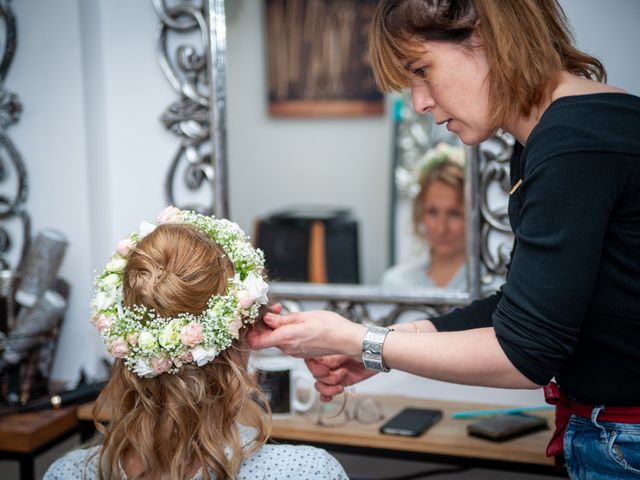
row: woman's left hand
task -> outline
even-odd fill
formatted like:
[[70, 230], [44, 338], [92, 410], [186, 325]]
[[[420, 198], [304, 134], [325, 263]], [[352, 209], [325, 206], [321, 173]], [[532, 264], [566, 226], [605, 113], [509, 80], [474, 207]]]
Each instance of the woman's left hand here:
[[361, 344], [366, 329], [362, 325], [356, 324], [333, 312], [325, 311], [294, 312], [282, 316], [271, 312], [264, 315], [261, 322], [247, 333], [247, 337], [250, 347], [255, 350], [271, 347], [279, 347], [284, 353], [297, 357], [315, 357], [333, 354], [342, 354], [351, 356], [355, 358], [361, 356]]
[[355, 359], [351, 357], [343, 355], [333, 355], [324, 357], [308, 358], [305, 360], [307, 367], [316, 380], [314, 387], [320, 394], [320, 399], [324, 402], [330, 401], [334, 396], [343, 392], [345, 387], [362, 381], [378, 373], [378, 372], [365, 368], [360, 359]]

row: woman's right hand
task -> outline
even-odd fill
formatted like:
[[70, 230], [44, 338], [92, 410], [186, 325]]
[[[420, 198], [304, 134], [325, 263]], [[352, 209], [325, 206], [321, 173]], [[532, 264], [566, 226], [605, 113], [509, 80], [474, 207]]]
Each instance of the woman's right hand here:
[[305, 360], [308, 368], [316, 380], [315, 387], [320, 394], [321, 401], [326, 402], [330, 401], [334, 396], [344, 392], [344, 387], [349, 386], [371, 377], [379, 372], [365, 368], [361, 361], [352, 359], [354, 358], [344, 355], [328, 355], [328, 356], [309, 358]]

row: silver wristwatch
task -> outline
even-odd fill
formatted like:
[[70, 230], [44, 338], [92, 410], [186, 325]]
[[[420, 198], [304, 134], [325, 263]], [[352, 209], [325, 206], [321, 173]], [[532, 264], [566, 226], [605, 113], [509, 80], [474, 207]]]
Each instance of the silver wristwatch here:
[[364, 336], [362, 346], [362, 360], [365, 367], [369, 369], [381, 372], [388, 372], [390, 369], [383, 363], [382, 354], [383, 346], [385, 338], [389, 331], [393, 331], [393, 329], [375, 326], [369, 326]]

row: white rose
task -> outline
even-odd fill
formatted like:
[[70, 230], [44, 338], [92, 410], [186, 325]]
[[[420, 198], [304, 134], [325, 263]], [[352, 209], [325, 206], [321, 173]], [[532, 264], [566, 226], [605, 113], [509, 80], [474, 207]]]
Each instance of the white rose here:
[[144, 221], [140, 223], [138, 230], [138, 236], [139, 240], [143, 239], [146, 236], [154, 231], [157, 227], [156, 225], [152, 223], [147, 221]]
[[111, 288], [119, 286], [122, 280], [121, 276], [115, 273], [111, 273], [103, 278], [101, 281], [102, 284], [109, 288]]
[[267, 294], [269, 286], [268, 285], [261, 276], [257, 275], [253, 272], [250, 272], [246, 278], [243, 283], [243, 288], [248, 292], [251, 299], [255, 302], [262, 304], [266, 304], [268, 301]]
[[139, 358], [136, 363], [132, 371], [138, 375], [138, 376], [147, 378], [151, 378], [157, 375], [148, 363], [143, 359]]
[[98, 312], [106, 310], [116, 303], [114, 298], [103, 291], [98, 291], [94, 298], [93, 304]]
[[218, 353], [215, 348], [207, 349], [200, 346], [191, 349], [191, 353], [195, 362], [200, 366], [204, 365], [210, 362], [216, 357]]
[[161, 346], [168, 349], [176, 346], [180, 345], [181, 341], [180, 334], [182, 327], [183, 321], [176, 319], [174, 319], [166, 325], [160, 333], [158, 340]]
[[146, 330], [140, 332], [138, 339], [138, 344], [140, 348], [144, 351], [152, 351], [156, 347], [157, 343], [155, 338], [153, 334]]
[[119, 273], [123, 272], [125, 267], [128, 261], [119, 255], [114, 255], [106, 265], [105, 268], [106, 271], [115, 273]]

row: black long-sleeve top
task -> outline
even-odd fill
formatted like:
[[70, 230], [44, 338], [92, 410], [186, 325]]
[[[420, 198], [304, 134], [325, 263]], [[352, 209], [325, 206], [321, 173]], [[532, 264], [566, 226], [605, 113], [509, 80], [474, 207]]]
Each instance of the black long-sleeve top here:
[[515, 238], [507, 280], [499, 293], [433, 320], [438, 331], [463, 330], [493, 325], [500, 345], [513, 365], [534, 383], [544, 385], [554, 377], [563, 390], [576, 400], [587, 404], [622, 405], [640, 405], [640, 98], [629, 94], [604, 93], [560, 98], [550, 105], [530, 135], [525, 148], [519, 148], [511, 161], [511, 185], [522, 179], [521, 186], [509, 197], [509, 218]]

